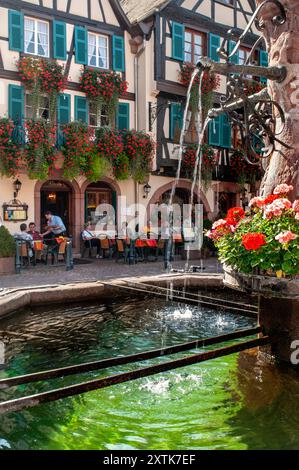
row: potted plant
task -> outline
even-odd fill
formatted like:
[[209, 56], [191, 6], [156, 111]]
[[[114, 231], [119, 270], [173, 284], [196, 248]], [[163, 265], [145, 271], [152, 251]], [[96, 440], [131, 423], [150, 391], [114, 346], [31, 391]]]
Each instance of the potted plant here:
[[15, 251], [16, 247], [14, 238], [4, 226], [0, 226], [0, 275], [11, 274], [15, 273]]
[[256, 197], [250, 201], [250, 211], [246, 213], [239, 207], [230, 209], [225, 219], [221, 219], [215, 222], [212, 228], [206, 235], [213, 240], [218, 250], [220, 260], [224, 263], [226, 273], [232, 278], [236, 272], [236, 278], [244, 286], [255, 277], [262, 282], [268, 279], [273, 284], [273, 277], [281, 283], [285, 278], [287, 283], [299, 277], [299, 199], [292, 203], [287, 196], [294, 188], [284, 183], [275, 188], [274, 193], [266, 198]]

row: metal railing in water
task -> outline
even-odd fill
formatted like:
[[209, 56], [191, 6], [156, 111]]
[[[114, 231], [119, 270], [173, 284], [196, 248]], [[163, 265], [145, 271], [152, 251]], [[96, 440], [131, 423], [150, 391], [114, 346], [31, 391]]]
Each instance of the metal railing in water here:
[[90, 363], [81, 364], [58, 369], [50, 370], [27, 375], [0, 380], [0, 388], [7, 388], [36, 382], [49, 379], [65, 377], [71, 375], [106, 369], [118, 365], [124, 365], [160, 357], [216, 344], [222, 343], [236, 339], [247, 338], [247, 340], [239, 343], [208, 351], [190, 355], [185, 357], [145, 367], [130, 371], [92, 380], [86, 382], [64, 387], [58, 389], [19, 398], [0, 403], [0, 413], [5, 413], [14, 411], [18, 411], [46, 403], [104, 388], [121, 383], [127, 382], [195, 364], [268, 344], [269, 340], [268, 336], [264, 336], [254, 339], [248, 339], [251, 336], [262, 333], [261, 327], [256, 327], [206, 339], [201, 339], [191, 342], [169, 347], [144, 352], [129, 356], [107, 359]]

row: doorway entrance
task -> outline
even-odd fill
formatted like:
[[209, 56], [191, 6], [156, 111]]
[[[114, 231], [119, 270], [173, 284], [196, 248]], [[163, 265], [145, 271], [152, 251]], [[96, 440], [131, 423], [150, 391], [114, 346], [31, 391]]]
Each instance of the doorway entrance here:
[[55, 215], [59, 216], [63, 221], [66, 227], [68, 235], [72, 235], [72, 203], [71, 205], [72, 197], [72, 188], [65, 183], [66, 182], [52, 180], [54, 181], [48, 181], [42, 186], [41, 191], [41, 230], [43, 230], [46, 225], [45, 212], [50, 211]]
[[98, 211], [98, 207], [101, 205], [111, 205], [114, 210], [116, 216], [117, 204], [117, 193], [111, 187], [108, 183], [102, 182], [92, 183], [87, 187], [85, 194], [85, 222], [91, 222], [91, 224], [95, 226], [99, 220], [103, 217], [103, 214]]

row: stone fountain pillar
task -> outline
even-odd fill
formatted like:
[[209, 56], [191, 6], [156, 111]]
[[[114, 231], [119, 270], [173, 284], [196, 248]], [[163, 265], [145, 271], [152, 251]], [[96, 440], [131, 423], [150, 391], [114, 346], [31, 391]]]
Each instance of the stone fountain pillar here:
[[[289, 150], [277, 144], [277, 150], [270, 158], [261, 190], [263, 195], [271, 194], [274, 188], [277, 184], [284, 183], [292, 184], [294, 188], [293, 199], [299, 197], [299, 0], [279, 0], [286, 10], [287, 21], [282, 25], [277, 27], [272, 24], [271, 18], [278, 14], [278, 9], [274, 3], [270, 3], [262, 9], [261, 17], [264, 21], [265, 25], [263, 32], [266, 42], [269, 55], [269, 65], [273, 66], [284, 65], [287, 69], [287, 77], [281, 84], [273, 81], [269, 81], [268, 90], [271, 97], [280, 104], [285, 114], [286, 126], [279, 138], [293, 148]], [[256, 0], [257, 7], [264, 2], [264, 0]]]

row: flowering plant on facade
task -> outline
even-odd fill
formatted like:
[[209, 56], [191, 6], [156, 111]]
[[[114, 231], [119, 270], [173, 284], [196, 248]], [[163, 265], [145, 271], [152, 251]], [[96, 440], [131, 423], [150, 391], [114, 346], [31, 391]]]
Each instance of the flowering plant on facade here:
[[40, 98], [43, 94], [49, 97], [49, 108], [50, 120], [53, 124], [55, 118], [58, 94], [62, 92], [65, 88], [67, 83], [67, 78], [65, 75], [63, 66], [58, 64], [56, 60], [48, 60], [43, 58], [23, 57], [17, 63], [17, 67], [22, 81], [25, 87], [33, 95], [33, 117], [36, 118], [38, 114]]
[[89, 152], [91, 152], [91, 146], [95, 144], [90, 141], [90, 137], [88, 127], [84, 122], [71, 122], [63, 127], [64, 143], [62, 149], [62, 153], [64, 157], [64, 162], [63, 173], [65, 178], [71, 180], [83, 173], [86, 169]]
[[84, 68], [80, 78], [80, 88], [86, 95], [89, 101], [96, 105], [98, 116], [101, 116], [101, 111], [104, 104], [107, 108], [111, 126], [114, 121], [115, 114], [119, 99], [127, 90], [128, 85], [126, 81], [122, 79], [121, 75], [119, 73], [112, 71], [101, 71], [94, 69]]
[[32, 179], [42, 180], [47, 178], [50, 170], [53, 168], [57, 155], [55, 146], [56, 140], [56, 130], [47, 122], [43, 119], [31, 119], [25, 122], [26, 137], [27, 137], [25, 146], [23, 150], [23, 157], [27, 166], [29, 177]]
[[13, 135], [14, 125], [12, 121], [6, 118], [1, 118], [0, 121], [0, 174], [9, 177], [13, 177], [19, 172], [21, 163], [21, 150], [19, 146], [17, 146], [13, 140]]
[[245, 152], [241, 149], [235, 149], [233, 153], [231, 154], [230, 159], [230, 169], [231, 175], [235, 177], [238, 182], [242, 185], [246, 183], [253, 183], [261, 179], [263, 172], [261, 162], [257, 154], [253, 162], [255, 164], [251, 164], [247, 162], [245, 156]]
[[247, 80], [245, 83], [244, 88], [244, 92], [246, 96], [250, 96], [254, 94], [258, 93], [266, 87], [266, 84], [252, 80]]
[[249, 274], [258, 269], [261, 273], [280, 276], [284, 275], [291, 276], [299, 274], [299, 200], [292, 204], [287, 195], [293, 188], [287, 185], [280, 185], [275, 189], [273, 194], [265, 198], [259, 197], [253, 198], [250, 202], [250, 211], [246, 215], [242, 208], [234, 208], [230, 210], [226, 218], [216, 222], [206, 235], [213, 240], [219, 251], [220, 260], [237, 271]]
[[[213, 148], [207, 144], [202, 144], [200, 155], [202, 155], [202, 159], [201, 172], [202, 180], [207, 190], [212, 180], [213, 173], [217, 166], [217, 158]], [[183, 151], [182, 160], [182, 175], [186, 178], [193, 180], [194, 176], [194, 172], [196, 161], [197, 145], [193, 144], [185, 147]]]
[[[208, 110], [210, 109], [213, 103], [213, 92], [216, 91], [220, 84], [220, 76], [216, 74], [209, 72], [205, 71], [203, 73], [201, 89], [202, 97], [203, 114], [206, 115]], [[191, 63], [184, 63], [180, 65], [179, 82], [186, 87], [189, 87], [190, 82], [195, 69], [195, 65]], [[197, 111], [199, 98], [200, 71], [195, 77], [191, 91], [190, 102], [190, 106], [193, 113]]]
[[129, 161], [130, 167], [130, 173], [135, 181], [142, 183], [146, 181], [151, 171], [152, 167], [152, 163], [154, 155], [155, 149], [155, 144], [153, 140], [150, 135], [142, 131], [128, 130], [122, 132], [122, 135], [124, 147], [124, 152], [127, 156]]
[[124, 154], [124, 147], [122, 137], [119, 131], [117, 131], [108, 127], [103, 127], [96, 130], [96, 143], [99, 155], [102, 158], [106, 158], [110, 164], [114, 177], [119, 180], [127, 179], [129, 176], [129, 161], [128, 157]]

